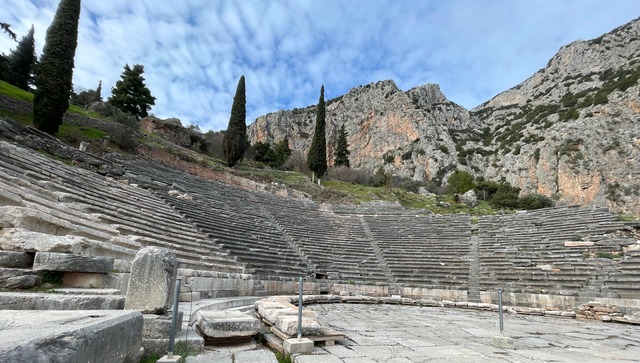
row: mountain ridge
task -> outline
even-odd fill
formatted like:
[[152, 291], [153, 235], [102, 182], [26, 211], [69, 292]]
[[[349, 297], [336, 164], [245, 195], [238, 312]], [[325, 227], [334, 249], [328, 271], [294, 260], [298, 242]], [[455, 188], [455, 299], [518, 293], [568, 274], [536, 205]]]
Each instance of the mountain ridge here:
[[[333, 151], [339, 127], [344, 123], [347, 131], [352, 166], [375, 170], [381, 166], [388, 172], [422, 181], [444, 183], [454, 170], [464, 170], [491, 180], [503, 179], [522, 189], [522, 193], [538, 193], [554, 198], [559, 205], [570, 204], [604, 206], [618, 212], [640, 216], [640, 162], [640, 134], [638, 122], [640, 111], [640, 17], [595, 39], [573, 42], [560, 48], [544, 67], [519, 84], [469, 110], [448, 100], [437, 84], [426, 84], [402, 92], [391, 79], [352, 88], [343, 95], [327, 101], [327, 138], [329, 165], [333, 160]], [[275, 142], [288, 136], [291, 149], [307, 152], [315, 120], [315, 105], [303, 109], [283, 110], [258, 117], [248, 128], [249, 140], [253, 143], [260, 141]]]

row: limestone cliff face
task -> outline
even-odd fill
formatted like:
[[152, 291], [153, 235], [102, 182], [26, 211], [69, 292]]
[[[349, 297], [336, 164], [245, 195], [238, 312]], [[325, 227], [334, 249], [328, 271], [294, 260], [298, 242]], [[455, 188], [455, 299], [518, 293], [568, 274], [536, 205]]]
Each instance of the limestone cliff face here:
[[[456, 167], [493, 180], [503, 178], [522, 189], [524, 193], [540, 193], [557, 199], [559, 204], [576, 204], [606, 206], [615, 211], [640, 216], [640, 20], [637, 19], [598, 38], [588, 41], [577, 41], [561, 48], [545, 67], [517, 86], [500, 94], [483, 104], [469, 111], [447, 100], [437, 85], [429, 84], [403, 92], [390, 80], [351, 89], [347, 94], [327, 102], [327, 135], [328, 154], [331, 165], [338, 128], [344, 123], [349, 136], [351, 166], [375, 169], [383, 165], [387, 171], [419, 180], [435, 180], [443, 183]], [[315, 120], [315, 105], [307, 108], [275, 112], [258, 118], [248, 129], [251, 142], [266, 141], [275, 142], [288, 135], [292, 149], [306, 152], [310, 144]]]
[[561, 204], [576, 204], [606, 206], [619, 212], [640, 216], [640, 76], [640, 21], [636, 20], [600, 37], [589, 41], [578, 41], [561, 48], [545, 67], [516, 87], [504, 92], [471, 111], [473, 119], [487, 129], [481, 142], [474, 141], [473, 132], [464, 136], [464, 142], [458, 149], [472, 149], [482, 146], [488, 150], [484, 156], [473, 152], [468, 162], [490, 179], [496, 179], [504, 176], [509, 182], [522, 188], [524, 192], [534, 192], [556, 197]]
[[[448, 130], [471, 127], [471, 117], [467, 110], [447, 100], [440, 90], [438, 85], [429, 84], [404, 92], [398, 89], [394, 82], [388, 80], [354, 88], [344, 95], [326, 102], [326, 125], [327, 153], [330, 166], [333, 161], [333, 154], [339, 128], [344, 124], [347, 130], [351, 167], [363, 167], [375, 170], [382, 165], [389, 172], [419, 180], [431, 180], [441, 170], [454, 170], [456, 163], [455, 145]], [[307, 152], [313, 135], [316, 115], [316, 106], [311, 106], [306, 108], [275, 112], [258, 118], [248, 129], [250, 142], [263, 141], [275, 142], [288, 135], [291, 149]]]

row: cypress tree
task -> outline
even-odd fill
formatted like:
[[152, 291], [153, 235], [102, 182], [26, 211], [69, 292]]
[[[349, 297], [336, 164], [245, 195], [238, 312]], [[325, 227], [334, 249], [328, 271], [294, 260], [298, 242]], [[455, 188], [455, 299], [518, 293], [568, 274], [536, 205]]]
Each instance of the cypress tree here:
[[7, 58], [7, 74], [3, 77], [8, 82], [15, 86], [28, 91], [29, 89], [29, 84], [32, 80], [33, 69], [37, 59], [35, 51], [34, 28], [33, 25], [28, 33], [20, 41], [18, 45]]
[[245, 83], [245, 78], [243, 74], [239, 80], [233, 102], [228, 127], [224, 135], [223, 142], [223, 155], [228, 166], [231, 167], [235, 166], [239, 161], [243, 159], [247, 143], [246, 138], [246, 106]]
[[75, 52], [77, 45], [78, 26], [81, 7], [81, 0], [61, 0], [58, 7], [52, 23], [47, 30], [43, 52], [40, 62], [36, 68], [36, 75], [35, 79], [36, 89], [33, 102], [33, 115], [34, 125], [39, 129], [50, 134], [56, 133], [62, 122], [62, 118], [69, 105], [69, 98], [72, 87], [72, 82]]
[[336, 148], [335, 151], [334, 166], [341, 166], [350, 167], [349, 156], [350, 152], [348, 149], [348, 144], [346, 131], [344, 123], [339, 131]]
[[307, 158], [307, 164], [310, 170], [318, 177], [320, 177], [324, 175], [327, 169], [326, 150], [325, 121], [324, 87], [322, 84], [319, 102], [317, 108], [317, 114], [314, 134]]

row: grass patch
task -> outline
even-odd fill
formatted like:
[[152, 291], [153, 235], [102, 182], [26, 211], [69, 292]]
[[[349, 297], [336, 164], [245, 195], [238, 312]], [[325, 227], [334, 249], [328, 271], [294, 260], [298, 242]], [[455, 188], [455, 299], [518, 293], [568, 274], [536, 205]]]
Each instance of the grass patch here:
[[31, 113], [18, 113], [3, 109], [0, 109], [0, 117], [6, 117], [21, 123], [22, 124], [26, 126], [33, 126], [33, 114]]
[[5, 95], [5, 96], [25, 101], [32, 102], [34, 95], [30, 92], [23, 90], [8, 83], [0, 80], [0, 95]]
[[56, 134], [56, 136], [64, 140], [68, 143], [72, 144], [76, 144], [82, 141], [87, 141], [96, 140], [104, 138], [107, 134], [106, 132], [93, 128], [87, 127], [83, 127], [66, 123], [63, 123]]
[[275, 352], [275, 354], [276, 358], [279, 363], [291, 363], [293, 362], [291, 356], [288, 354], [280, 352]]

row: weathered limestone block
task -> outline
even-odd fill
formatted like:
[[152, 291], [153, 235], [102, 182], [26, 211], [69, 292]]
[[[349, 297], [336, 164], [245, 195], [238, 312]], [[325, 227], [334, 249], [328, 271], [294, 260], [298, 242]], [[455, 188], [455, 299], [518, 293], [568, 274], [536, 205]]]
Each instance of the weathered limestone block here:
[[0, 267], [5, 268], [30, 268], [33, 263], [33, 255], [25, 252], [0, 251]]
[[40, 277], [36, 275], [22, 275], [24, 276], [19, 276], [8, 278], [5, 283], [5, 288], [16, 289], [28, 289], [33, 287], [41, 283], [42, 281]]
[[[277, 318], [275, 327], [284, 333], [291, 336], [297, 335], [298, 321], [298, 316], [281, 316]], [[322, 335], [322, 328], [316, 320], [311, 318], [303, 317], [302, 320], [302, 336], [318, 335]]]
[[[9, 228], [0, 230], [0, 248], [4, 250], [27, 252], [49, 252], [68, 253], [78, 255], [87, 256], [91, 254], [92, 246], [91, 242], [85, 237], [68, 235], [56, 235], [55, 225], [50, 225], [51, 234], [40, 232], [36, 232], [19, 228]], [[48, 224], [45, 221], [41, 224]]]
[[[28, 281], [32, 280], [37, 283], [40, 278], [38, 274], [33, 272], [32, 270], [22, 269], [0, 268], [0, 288], [22, 288], [22, 287], [16, 287], [15, 285], [23, 284]], [[25, 278], [30, 275], [32, 277]], [[33, 287], [33, 286], [23, 288], [28, 288]]]
[[124, 297], [117, 295], [71, 295], [48, 293], [28, 293], [8, 292], [0, 295], [0, 310], [121, 310], [124, 306]]
[[98, 362], [131, 363], [140, 361], [143, 319], [141, 313], [129, 311], [56, 311], [54, 315], [49, 311], [22, 311], [2, 310], [0, 314], [0, 320], [11, 329], [3, 333], [0, 342], [0, 362]]
[[196, 325], [198, 332], [206, 338], [218, 339], [223, 338], [249, 337], [257, 334], [261, 324], [258, 319], [243, 312], [226, 310], [220, 311], [203, 311], [201, 310], [197, 312]]
[[87, 257], [64, 253], [41, 252], [37, 252], [33, 264], [33, 270], [38, 271], [55, 271], [76, 272], [99, 273], [109, 273], [113, 268], [114, 259], [105, 257]]
[[[169, 337], [170, 333], [172, 318], [170, 314], [163, 315], [147, 314], [143, 315], [144, 322], [143, 337], [146, 339], [166, 339]], [[183, 312], [179, 311], [177, 319], [176, 332], [180, 331], [182, 327]]]
[[146, 247], [138, 252], [135, 257], [132, 264], [128, 285], [125, 305], [125, 309], [130, 310], [137, 310], [147, 314], [164, 314], [168, 310], [172, 303], [173, 287], [175, 283], [175, 278], [177, 266], [177, 260], [174, 253], [164, 249], [153, 247]]
[[569, 241], [564, 243], [565, 247], [587, 247], [594, 246], [595, 243], [591, 241]]
[[[286, 307], [284, 308], [279, 308], [266, 310], [262, 315], [268, 322], [273, 322], [277, 321], [278, 317], [283, 316], [298, 316], [298, 308]], [[317, 311], [309, 310], [303, 310], [302, 313], [303, 317], [317, 319], [318, 315]]]

